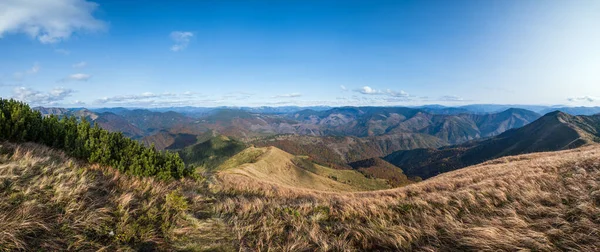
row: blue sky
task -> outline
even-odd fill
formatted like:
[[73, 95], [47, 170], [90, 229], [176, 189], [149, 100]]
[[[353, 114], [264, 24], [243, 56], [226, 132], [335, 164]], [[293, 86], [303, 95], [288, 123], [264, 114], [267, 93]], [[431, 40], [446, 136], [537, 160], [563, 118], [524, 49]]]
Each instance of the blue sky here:
[[102, 107], [125, 106], [148, 107], [183, 106], [386, 105], [390, 106], [432, 104], [458, 105], [474, 103], [600, 105], [600, 1], [570, 1], [496, 0], [476, 1], [168, 1], [0, 0], [0, 96], [17, 98], [35, 105], [77, 107]]

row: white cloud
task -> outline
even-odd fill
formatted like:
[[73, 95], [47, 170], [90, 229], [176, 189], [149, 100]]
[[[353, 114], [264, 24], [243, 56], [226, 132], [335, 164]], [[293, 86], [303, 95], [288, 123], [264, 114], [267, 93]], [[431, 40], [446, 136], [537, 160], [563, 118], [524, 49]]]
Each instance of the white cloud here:
[[381, 94], [383, 93], [379, 90], [374, 89], [368, 86], [365, 86], [359, 89], [357, 89], [354, 91], [364, 94], [373, 95], [377, 94]]
[[93, 17], [92, 13], [98, 8], [98, 4], [84, 0], [1, 0], [0, 5], [0, 36], [1, 39], [5, 33], [23, 33], [37, 39], [42, 43], [54, 43], [66, 40], [77, 31], [96, 31], [104, 29], [105, 23]]
[[343, 91], [347, 91], [347, 87], [343, 85], [340, 85], [340, 87]]
[[54, 52], [57, 53], [64, 55], [69, 55], [70, 53], [70, 51], [65, 49], [55, 49]]
[[395, 97], [409, 97], [410, 95], [406, 92], [402, 90], [398, 91], [393, 90], [389, 89], [385, 90], [379, 90], [372, 88], [369, 86], [364, 86], [364, 87], [357, 89], [353, 90], [356, 92], [367, 95], [385, 95]]
[[76, 101], [73, 101], [73, 105], [85, 105], [86, 103], [82, 101], [78, 100], [74, 100]]
[[170, 33], [170, 37], [174, 42], [175, 43], [171, 48], [172, 51], [177, 52], [185, 49], [189, 44], [191, 37], [193, 37], [193, 33], [192, 32], [174, 31]]
[[19, 100], [30, 103], [43, 105], [46, 104], [55, 104], [55, 103], [63, 100], [71, 95], [74, 91], [71, 89], [59, 88], [55, 88], [47, 92], [43, 92], [24, 87], [18, 87], [13, 90], [13, 98]]
[[73, 74], [66, 77], [61, 80], [62, 82], [73, 81], [88, 81], [92, 76], [88, 74], [80, 73], [75, 73], [77, 74]]
[[290, 93], [288, 94], [284, 94], [273, 96], [273, 98], [293, 98], [300, 97], [303, 95], [299, 93]]
[[596, 97], [586, 96], [582, 96], [580, 97], [576, 97], [568, 98], [568, 101], [573, 102], [592, 102], [600, 100]]
[[88, 65], [87, 64], [85, 61], [83, 61], [72, 65], [73, 68], [82, 68]]

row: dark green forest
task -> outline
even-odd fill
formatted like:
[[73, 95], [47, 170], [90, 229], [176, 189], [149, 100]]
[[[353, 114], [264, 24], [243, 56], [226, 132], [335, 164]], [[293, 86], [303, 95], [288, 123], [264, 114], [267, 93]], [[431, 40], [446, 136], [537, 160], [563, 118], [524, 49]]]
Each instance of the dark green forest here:
[[23, 142], [34, 142], [65, 151], [68, 154], [74, 157], [86, 160], [90, 162], [113, 167], [124, 173], [139, 176], [153, 176], [163, 179], [178, 179], [195, 174], [193, 170], [186, 168], [182, 160], [177, 153], [156, 151], [153, 147], [149, 148], [134, 140], [129, 139], [119, 132], [110, 132], [101, 128], [96, 124], [92, 125], [83, 118], [79, 120], [75, 117], [64, 116], [60, 118], [52, 115], [45, 117], [39, 112], [33, 110], [25, 103], [11, 99], [9, 100], [0, 98], [0, 140], [18, 143]]

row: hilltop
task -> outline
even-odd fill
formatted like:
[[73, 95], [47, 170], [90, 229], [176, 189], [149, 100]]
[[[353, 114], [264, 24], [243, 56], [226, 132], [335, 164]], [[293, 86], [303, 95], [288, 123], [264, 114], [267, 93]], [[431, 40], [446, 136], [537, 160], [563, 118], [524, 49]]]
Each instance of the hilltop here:
[[390, 188], [389, 184], [386, 179], [372, 178], [368, 178], [362, 173], [352, 170], [338, 170], [326, 167], [313, 163], [305, 157], [292, 155], [281, 150], [275, 147], [270, 147], [260, 148], [250, 147], [230, 158], [217, 168], [218, 172], [218, 177], [225, 177], [231, 180], [236, 180], [237, 177], [244, 177], [244, 179], [251, 179], [258, 183], [267, 182], [290, 188], [307, 189], [311, 189], [325, 191], [359, 191], [385, 189]]

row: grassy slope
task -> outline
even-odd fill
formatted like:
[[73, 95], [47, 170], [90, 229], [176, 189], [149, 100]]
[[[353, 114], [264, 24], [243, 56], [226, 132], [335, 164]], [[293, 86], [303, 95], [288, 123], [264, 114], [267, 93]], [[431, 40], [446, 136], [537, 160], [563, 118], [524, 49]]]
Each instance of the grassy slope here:
[[218, 168], [222, 171], [220, 176], [231, 177], [238, 177], [242, 176], [254, 179], [258, 181], [267, 182], [279, 185], [298, 188], [304, 188], [327, 191], [352, 191], [384, 189], [388, 187], [384, 180], [374, 179], [369, 179], [360, 173], [352, 170], [338, 170], [329, 168], [314, 164], [305, 157], [297, 157], [274, 147], [258, 148], [250, 147], [232, 158]]
[[396, 189], [355, 193], [329, 193], [274, 185], [239, 176], [221, 178], [222, 193], [215, 209], [239, 230], [243, 246], [257, 250], [284, 250], [303, 251], [326, 250], [416, 250], [427, 251], [504, 250], [513, 251], [520, 250], [557, 251], [565, 250], [596, 251], [600, 245], [600, 147], [596, 145], [567, 151], [540, 153], [502, 158], [479, 165], [443, 174], [428, 180]]
[[[134, 250], [152, 247], [161, 250], [236, 250], [236, 243], [244, 250], [303, 251], [348, 250], [393, 250], [452, 251], [479, 250], [596, 251], [600, 246], [600, 146], [594, 145], [572, 150], [505, 157], [467, 168], [443, 174], [422, 182], [395, 189], [367, 192], [328, 192], [284, 186], [226, 172], [210, 185], [211, 191], [203, 190], [205, 184], [192, 181], [172, 182], [168, 184], [120, 175], [112, 169], [78, 163], [59, 152], [37, 145], [15, 145], [3, 143], [0, 148], [0, 250]], [[223, 163], [221, 167], [230, 171], [242, 163], [260, 163], [268, 154], [268, 149], [250, 148], [239, 158]], [[290, 155], [283, 160], [293, 165], [294, 157]], [[281, 158], [286, 155], [279, 153], [271, 158]]]
[[197, 194], [198, 188], [197, 182], [190, 181], [174, 182], [167, 184], [148, 178], [140, 178], [123, 175], [112, 169], [82, 163], [66, 157], [64, 153], [38, 145], [30, 144], [16, 145], [8, 143], [0, 143], [0, 251], [22, 250], [27, 251], [56, 251], [75, 250], [94, 251], [99, 250], [120, 251], [157, 249], [162, 251], [188, 249], [198, 250], [217, 249], [233, 250], [232, 236], [234, 236], [220, 219], [199, 214], [210, 210], [206, 202], [208, 198]]

